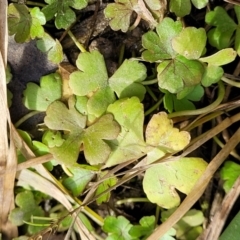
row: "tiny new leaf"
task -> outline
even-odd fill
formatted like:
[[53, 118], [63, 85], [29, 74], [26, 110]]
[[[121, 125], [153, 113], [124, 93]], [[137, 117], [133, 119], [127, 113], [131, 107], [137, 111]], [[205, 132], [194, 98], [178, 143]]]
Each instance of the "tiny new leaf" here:
[[[190, 209], [174, 226], [174, 228], [176, 231], [176, 238], [179, 239], [195, 239], [199, 236], [202, 231], [202, 225], [204, 221], [204, 216], [202, 211], [194, 209]], [[166, 221], [173, 213], [176, 209], [177, 208], [173, 208], [165, 211], [162, 211], [161, 216], [161, 221]]]
[[84, 149], [84, 154], [86, 159], [91, 165], [95, 165], [104, 163], [108, 157], [111, 151], [110, 147], [108, 145], [104, 140], [111, 140], [116, 138], [120, 132], [120, 128], [118, 124], [113, 120], [113, 116], [110, 114], [104, 115], [99, 119], [92, 125], [86, 129], [84, 129], [86, 126], [86, 116], [81, 115], [71, 104], [69, 109], [61, 102], [55, 101], [48, 107], [47, 111], [47, 115], [44, 120], [45, 124], [52, 130], [62, 130], [67, 132], [64, 136], [65, 140], [62, 145], [58, 147], [56, 146], [50, 149], [51, 152], [55, 158], [57, 160], [67, 165], [75, 165], [80, 149], [80, 147], [83, 143]]
[[46, 111], [47, 107], [53, 102], [61, 98], [62, 88], [62, 81], [60, 75], [57, 73], [54, 73], [41, 77], [40, 82], [40, 86], [34, 83], [28, 83], [27, 86], [26, 90], [24, 90], [23, 95], [24, 95], [23, 100], [24, 105], [25, 105], [27, 109], [41, 111]]
[[73, 196], [79, 196], [84, 190], [87, 185], [95, 175], [95, 172], [91, 170], [80, 168], [82, 167], [71, 167], [67, 169], [69, 169], [73, 175], [73, 176], [67, 178], [63, 180], [63, 184], [66, 188], [72, 192]]
[[142, 217], [139, 222], [140, 224], [141, 225], [136, 225], [132, 226], [130, 230], [129, 229], [129, 233], [131, 236], [139, 239], [139, 238], [144, 236], [144, 239], [150, 235], [154, 230], [155, 226], [155, 216], [144, 216], [146, 217]]
[[46, 17], [47, 21], [48, 21], [55, 17], [55, 24], [58, 29], [62, 28], [66, 29], [76, 20], [76, 16], [74, 11], [70, 8], [74, 8], [79, 10], [82, 9], [87, 6], [88, 1], [86, 0], [45, 0], [45, 1], [48, 5], [43, 8], [42, 10]]
[[10, 35], [16, 34], [14, 38], [16, 42], [21, 43], [28, 41], [31, 37], [33, 39], [36, 37], [42, 37], [44, 33], [44, 30], [42, 26], [46, 23], [46, 20], [44, 15], [37, 6], [34, 8], [29, 11], [29, 10], [26, 5], [22, 4], [18, 4], [12, 3], [14, 4], [9, 4], [8, 11], [8, 27]]
[[112, 151], [104, 167], [109, 167], [129, 160], [137, 158], [143, 155], [146, 150], [144, 141], [143, 136], [143, 125], [144, 115], [143, 106], [137, 97], [131, 97], [133, 98], [121, 99], [108, 106], [107, 112], [113, 114], [115, 120], [119, 123], [121, 127], [121, 131], [116, 140], [109, 142], [109, 144], [111, 147]]
[[[115, 185], [116, 185], [117, 181], [117, 178], [114, 176], [109, 176], [109, 178], [103, 181], [99, 184], [95, 193], [95, 196], [97, 196], [104, 192], [106, 190]], [[99, 197], [98, 197], [96, 201], [98, 205], [102, 204], [103, 202], [107, 202], [109, 200], [110, 196], [110, 191], [105, 193]], [[97, 180], [101, 180], [101, 177], [105, 177], [103, 176], [107, 174], [107, 171], [102, 171], [99, 175], [99, 179]]]
[[169, 209], [178, 206], [180, 203], [180, 198], [176, 190], [177, 189], [183, 193], [188, 194], [191, 190], [206, 168], [207, 164], [203, 159], [199, 158], [182, 158], [175, 161], [171, 161], [158, 164], [157, 166], [151, 167], [147, 169], [143, 180], [143, 188], [148, 198], [151, 202], [155, 203], [161, 207]]
[[136, 240], [136, 238], [133, 238], [129, 233], [130, 228], [131, 230], [132, 224], [126, 218], [122, 216], [118, 216], [117, 218], [112, 216], [109, 216], [105, 218], [103, 228], [102, 226], [103, 231], [109, 234], [109, 236], [105, 239], [108, 240], [131, 240], [135, 239]]
[[[229, 47], [231, 42], [232, 37], [235, 30], [237, 30], [238, 33], [239, 31], [237, 25], [234, 21], [227, 13], [225, 9], [221, 7], [217, 7], [212, 11], [208, 12], [205, 17], [205, 21], [210, 25], [215, 27], [208, 32], [208, 35], [209, 43], [213, 46], [219, 49], [221, 49]], [[234, 6], [235, 11], [239, 10], [240, 8], [239, 6], [235, 7]], [[239, 49], [236, 47], [235, 45], [235, 49]], [[238, 53], [239, 55], [239, 50]]]
[[[17, 194], [15, 201], [18, 207], [14, 208], [10, 213], [9, 218], [12, 223], [17, 226], [20, 226], [24, 224], [24, 221], [30, 222], [32, 216], [40, 216], [38, 217], [44, 216], [44, 212], [42, 208], [36, 203], [33, 193], [30, 191], [25, 191]], [[29, 226], [28, 229], [29, 233], [33, 234], [34, 233], [39, 231], [43, 229], [44, 227]]]

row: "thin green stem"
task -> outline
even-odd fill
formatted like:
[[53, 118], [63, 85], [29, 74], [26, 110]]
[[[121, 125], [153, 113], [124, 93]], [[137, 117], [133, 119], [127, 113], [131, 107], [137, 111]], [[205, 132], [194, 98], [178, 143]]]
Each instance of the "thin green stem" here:
[[157, 102], [150, 108], [146, 111], [144, 115], [147, 116], [148, 115], [158, 108], [159, 106], [163, 101], [163, 97], [159, 99], [158, 102]]
[[[220, 140], [217, 136], [214, 136], [213, 138], [216, 143], [222, 148], [225, 146]], [[240, 160], [240, 156], [238, 155], [236, 151], [234, 151], [234, 150], [230, 152], [230, 156], [231, 155], [237, 159], [238, 160]]]
[[125, 44], [122, 44], [120, 49], [118, 61], [118, 66], [120, 66], [122, 64], [125, 50]]
[[129, 198], [125, 199], [119, 200], [115, 203], [118, 205], [126, 204], [127, 203], [142, 202], [148, 202], [150, 201], [146, 198]]
[[158, 99], [154, 93], [151, 89], [152, 88], [150, 88], [147, 86], [145, 87], [150, 96], [152, 97], [155, 102], [157, 102]]
[[232, 86], [239, 88], [240, 88], [240, 82], [238, 81], [234, 81], [227, 78], [223, 76], [221, 79], [223, 81], [227, 83]]
[[68, 34], [75, 44], [79, 49], [81, 52], [86, 52], [86, 49], [84, 47], [77, 39], [73, 34], [70, 29], [68, 32]]
[[200, 109], [192, 110], [188, 110], [176, 112], [168, 114], [168, 117], [171, 118], [182, 116], [186, 116], [197, 115], [204, 114], [213, 111], [222, 101], [224, 97], [225, 91], [224, 85], [223, 85], [222, 81], [219, 81], [218, 84], [219, 88], [218, 92], [218, 96], [216, 100], [211, 104], [206, 107]]
[[154, 84], [158, 82], [158, 79], [156, 78], [154, 79], [141, 82], [143, 86], [144, 85], [150, 85]]
[[155, 219], [155, 226], [156, 228], [157, 224], [160, 214], [160, 208], [157, 204], [156, 208]]
[[14, 124], [15, 127], [17, 128], [24, 122], [30, 118], [40, 113], [43, 113], [39, 111], [32, 111], [30, 112], [29, 113], [25, 115]]

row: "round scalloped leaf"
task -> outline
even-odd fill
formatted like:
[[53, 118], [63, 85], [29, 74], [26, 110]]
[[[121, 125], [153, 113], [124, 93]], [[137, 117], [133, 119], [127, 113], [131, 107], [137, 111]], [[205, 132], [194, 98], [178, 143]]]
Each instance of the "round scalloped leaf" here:
[[62, 86], [62, 81], [60, 76], [58, 73], [54, 73], [42, 77], [40, 80], [40, 88], [37, 84], [33, 83], [28, 83], [26, 89], [23, 93], [24, 97], [23, 98], [23, 103], [28, 109], [33, 110], [42, 111], [46, 111], [49, 105], [56, 100], [61, 98]]
[[107, 85], [108, 75], [103, 56], [97, 51], [92, 51], [94, 52], [86, 52], [80, 53], [76, 62], [77, 66], [80, 71], [73, 72], [70, 76], [69, 83], [69, 85], [75, 95], [82, 96], [84, 96], [96, 91], [97, 89], [101, 88], [105, 88]]
[[172, 40], [172, 46], [175, 51], [188, 59], [197, 59], [201, 56], [206, 44], [207, 37], [206, 35], [206, 31], [202, 28], [196, 29], [198, 28], [191, 27], [187, 27], [181, 31], [181, 33]]
[[130, 24], [130, 20], [133, 10], [134, 6], [137, 5], [137, 1], [135, 0], [119, 0], [115, 2], [117, 3], [112, 3], [108, 4], [104, 11], [105, 17], [111, 19], [109, 23], [110, 27], [115, 31], [121, 30], [123, 32], [127, 32], [128, 29]]
[[174, 152], [179, 151], [186, 147], [190, 140], [190, 135], [188, 132], [184, 131], [179, 132], [179, 129], [173, 127], [173, 123], [171, 119], [167, 119], [169, 118], [165, 112], [161, 112], [157, 114], [154, 114], [147, 126], [146, 131], [146, 143], [150, 145], [158, 148], [166, 152]]
[[170, 0], [169, 7], [171, 12], [173, 12], [179, 17], [183, 17], [189, 14], [191, 10], [191, 4], [190, 0]]
[[157, 34], [155, 32], [151, 31], [148, 32], [142, 36], [142, 44], [145, 49], [147, 49], [142, 54], [143, 59], [150, 62], [154, 62], [158, 60], [168, 59], [174, 57], [175, 57], [176, 53], [173, 49], [171, 44], [169, 44], [175, 36], [176, 36], [180, 33], [182, 29], [182, 25], [180, 21], [175, 21], [175, 22], [170, 18], [165, 17], [162, 22], [158, 24], [156, 28]]
[[172, 93], [177, 93], [184, 89], [183, 88], [187, 86], [188, 87], [194, 86], [200, 83], [204, 72], [204, 68], [203, 64], [199, 61], [186, 59], [185, 57], [179, 55], [174, 59], [172, 60], [164, 61], [158, 65], [157, 69], [158, 73], [158, 83], [160, 88], [165, 89]]
[[178, 160], [161, 163], [153, 167], [147, 168], [143, 181], [143, 188], [148, 198], [152, 203], [156, 203], [160, 207], [169, 209], [178, 206], [180, 203], [180, 198], [176, 190], [176, 189], [183, 193], [188, 194], [194, 186], [198, 179], [200, 178], [207, 166], [207, 163], [203, 159], [199, 158], [183, 158]]

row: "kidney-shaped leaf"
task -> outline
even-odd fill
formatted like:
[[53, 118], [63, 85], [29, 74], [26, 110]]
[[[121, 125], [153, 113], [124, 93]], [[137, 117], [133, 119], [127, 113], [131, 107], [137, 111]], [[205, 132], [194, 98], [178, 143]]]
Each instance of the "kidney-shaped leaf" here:
[[46, 111], [47, 107], [54, 101], [61, 98], [62, 86], [62, 81], [60, 76], [58, 73], [54, 73], [42, 77], [40, 80], [40, 88], [37, 84], [33, 83], [28, 83], [26, 89], [23, 93], [24, 97], [23, 98], [23, 102], [26, 107], [31, 110], [44, 111]]
[[144, 177], [143, 184], [144, 191], [151, 202], [155, 203], [161, 207], [169, 209], [178, 206], [180, 202], [180, 198], [176, 190], [176, 189], [183, 193], [188, 194], [191, 190], [206, 168], [207, 164], [203, 159], [199, 158], [183, 158], [176, 161], [172, 161], [161, 163], [156, 166], [147, 169]]
[[167, 90], [172, 93], [177, 93], [181, 91], [185, 87], [189, 87], [194, 86], [200, 83], [201, 82], [204, 71], [205, 70], [203, 65], [200, 61], [196, 60], [191, 60], [187, 59], [184, 57], [179, 55], [174, 59], [170, 60], [166, 60], [159, 64], [157, 68], [158, 74], [158, 81], [159, 87]]
[[205, 47], [207, 38], [206, 33], [206, 31], [202, 28], [197, 29], [197, 28], [192, 27], [188, 27], [184, 29], [183, 29], [180, 34], [173, 39], [172, 44], [174, 50], [188, 59], [198, 59], [201, 55]]
[[157, 33], [150, 31], [143, 35], [142, 40], [143, 47], [148, 50], [143, 51], [142, 57], [147, 61], [154, 62], [158, 60], [169, 59], [175, 56], [176, 54], [177, 53], [173, 50], [171, 42], [174, 37], [178, 35], [181, 31], [182, 29], [182, 25], [180, 21], [175, 21], [175, 22], [170, 18], [165, 17], [161, 23], [159, 23], [156, 29]]
[[97, 51], [94, 51], [90, 53], [88, 52], [80, 53], [76, 62], [77, 66], [80, 71], [73, 72], [70, 76], [69, 84], [74, 94], [80, 96], [84, 96], [93, 92], [100, 88], [104, 88], [107, 86], [107, 82], [108, 78], [107, 71], [104, 60], [103, 56]]

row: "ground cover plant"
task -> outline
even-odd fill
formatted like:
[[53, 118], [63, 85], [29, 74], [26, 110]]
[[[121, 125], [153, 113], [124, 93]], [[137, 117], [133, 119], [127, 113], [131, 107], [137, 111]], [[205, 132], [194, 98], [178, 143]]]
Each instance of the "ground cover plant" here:
[[[0, 36], [2, 90], [11, 81], [11, 66], [7, 64], [7, 34], [12, 35], [17, 43], [24, 43], [35, 40], [36, 47], [58, 66], [57, 70], [27, 84], [22, 94], [22, 103], [30, 112], [12, 125], [8, 112], [7, 105], [11, 108], [13, 94], [9, 91], [2, 91], [2, 107], [4, 115], [1, 126], [3, 155], [1, 177], [1, 217], [0, 226], [2, 239], [41, 239], [64, 235], [64, 239], [105, 239], [109, 240], [166, 239], [219, 239], [227, 239], [239, 236], [238, 230], [231, 230], [239, 214], [233, 208], [239, 194], [239, 156], [237, 152], [240, 135], [238, 124], [240, 119], [238, 94], [240, 41], [239, 30], [240, 6], [223, 1], [189, 0], [150, 0], [102, 2], [46, 0], [45, 1], [1, 2], [0, 11], [1, 29], [5, 29]], [[35, 136], [25, 129], [24, 122], [36, 115], [43, 116], [40, 123], [33, 127], [39, 131]], [[232, 207], [234, 212], [227, 218]], [[221, 236], [222, 229], [229, 224]]]

